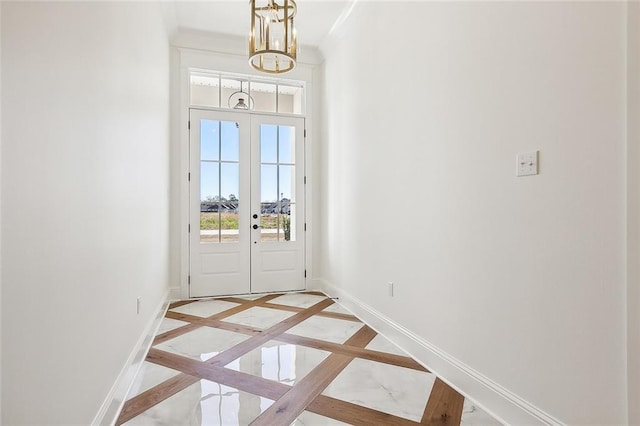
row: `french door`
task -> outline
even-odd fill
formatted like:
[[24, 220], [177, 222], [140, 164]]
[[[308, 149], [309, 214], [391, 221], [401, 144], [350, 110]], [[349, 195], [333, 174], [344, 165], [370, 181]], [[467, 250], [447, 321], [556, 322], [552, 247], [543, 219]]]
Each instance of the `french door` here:
[[304, 118], [190, 109], [190, 297], [194, 297], [293, 290], [305, 289]]

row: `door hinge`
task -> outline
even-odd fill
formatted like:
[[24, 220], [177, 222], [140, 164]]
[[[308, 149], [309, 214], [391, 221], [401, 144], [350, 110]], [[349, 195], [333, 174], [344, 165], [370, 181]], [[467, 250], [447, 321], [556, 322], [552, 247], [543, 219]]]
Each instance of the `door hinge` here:
[[304, 132], [304, 138], [308, 137], [307, 136], [307, 131], [305, 127]]
[[308, 177], [304, 176], [304, 183], [306, 186], [307, 182], [307, 178]]
[[307, 231], [307, 225], [305, 222], [304, 227], [304, 231]]
[[192, 174], [188, 173], [188, 181], [192, 180], [191, 179], [191, 175]]
[[188, 121], [188, 130], [190, 130], [190, 121]]
[[188, 283], [190, 286], [190, 280], [191, 282], [190, 278], [190, 274], [188, 277]]
[[190, 223], [188, 226], [188, 231], [190, 234]]
[[305, 269], [304, 274], [305, 279], [307, 276], [307, 272]]

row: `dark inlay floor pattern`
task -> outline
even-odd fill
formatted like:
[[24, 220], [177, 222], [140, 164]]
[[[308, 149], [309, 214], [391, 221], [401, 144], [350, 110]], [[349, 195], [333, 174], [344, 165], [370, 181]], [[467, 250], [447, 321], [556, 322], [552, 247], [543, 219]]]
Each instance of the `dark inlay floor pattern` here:
[[249, 297], [230, 297], [175, 302], [170, 305], [116, 425], [338, 425], [344, 424], [363, 425], [496, 425], [500, 424], [387, 340], [322, 293], [306, 292]]

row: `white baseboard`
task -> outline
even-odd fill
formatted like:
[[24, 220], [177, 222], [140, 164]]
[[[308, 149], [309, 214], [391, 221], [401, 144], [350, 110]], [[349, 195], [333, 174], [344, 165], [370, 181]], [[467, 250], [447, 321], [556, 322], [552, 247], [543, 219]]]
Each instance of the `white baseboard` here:
[[167, 290], [160, 305], [156, 309], [156, 314], [148, 324], [134, 348], [106, 398], [91, 424], [95, 426], [100, 425], [114, 425], [123, 406], [127, 395], [152, 343], [154, 337], [168, 306], [168, 302], [169, 290]]
[[183, 299], [182, 292], [182, 288], [180, 287], [171, 287], [169, 293], [168, 300], [172, 300], [174, 301], [181, 300]]
[[428, 369], [459, 392], [467, 397], [488, 413], [505, 424], [524, 425], [544, 425], [565, 426], [562, 422], [533, 405], [492, 380], [384, 315], [350, 294], [322, 279], [314, 279], [311, 286], [330, 296], [339, 298], [338, 302], [357, 316], [379, 333], [395, 343]]

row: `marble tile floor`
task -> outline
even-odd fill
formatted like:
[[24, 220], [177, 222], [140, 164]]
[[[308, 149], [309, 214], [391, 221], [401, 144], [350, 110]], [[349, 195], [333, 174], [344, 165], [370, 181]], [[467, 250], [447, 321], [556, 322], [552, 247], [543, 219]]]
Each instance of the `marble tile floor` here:
[[423, 367], [400, 349], [322, 293], [305, 292], [248, 297], [231, 297], [175, 302], [170, 305], [116, 424], [121, 425], [297, 425], [414, 425], [427, 424], [450, 425], [501, 425], [495, 420]]

